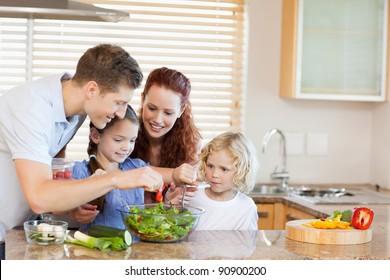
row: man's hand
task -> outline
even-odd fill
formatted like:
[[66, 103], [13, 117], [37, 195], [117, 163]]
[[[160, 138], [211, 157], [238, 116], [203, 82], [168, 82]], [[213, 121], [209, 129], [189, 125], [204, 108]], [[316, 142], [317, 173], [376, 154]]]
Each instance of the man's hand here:
[[127, 189], [143, 187], [147, 191], [152, 192], [156, 192], [162, 187], [164, 182], [161, 174], [155, 171], [149, 167], [141, 167], [143, 168], [138, 168], [126, 171], [119, 171], [117, 181], [118, 182], [117, 187], [120, 189]]

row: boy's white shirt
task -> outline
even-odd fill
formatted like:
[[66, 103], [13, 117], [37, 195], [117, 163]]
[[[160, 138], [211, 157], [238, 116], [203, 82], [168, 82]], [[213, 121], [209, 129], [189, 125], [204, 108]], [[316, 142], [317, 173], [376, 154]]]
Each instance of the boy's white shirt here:
[[234, 198], [228, 201], [216, 201], [209, 198], [205, 192], [205, 188], [199, 188], [195, 195], [190, 202], [190, 206], [204, 208], [206, 212], [200, 216], [200, 219], [196, 230], [258, 230], [257, 221], [258, 221], [257, 208], [253, 200], [244, 194], [238, 191]]

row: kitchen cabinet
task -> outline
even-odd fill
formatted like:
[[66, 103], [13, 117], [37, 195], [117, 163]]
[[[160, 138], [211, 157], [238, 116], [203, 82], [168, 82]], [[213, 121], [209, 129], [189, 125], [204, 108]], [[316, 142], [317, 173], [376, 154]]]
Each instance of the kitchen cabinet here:
[[271, 204], [257, 204], [257, 210], [259, 219], [258, 220], [258, 229], [267, 230], [272, 230], [274, 226], [274, 205], [273, 203]]
[[280, 96], [284, 98], [303, 99], [365, 101], [380, 102], [386, 99], [389, 77], [389, 57], [388, 53], [389, 39], [389, 24], [388, 17], [389, 5], [388, 0], [327, 0], [283, 0], [282, 17], [282, 31], [280, 77]]
[[285, 218], [286, 222], [293, 220], [306, 219], [316, 219], [317, 217], [301, 210], [293, 207], [291, 206], [286, 206]]
[[313, 215], [301, 210], [289, 205], [285, 205], [284, 203], [264, 203], [256, 204], [259, 218], [258, 223], [258, 230], [284, 230], [286, 222], [291, 220], [306, 219], [316, 219], [317, 217]]
[[286, 211], [287, 207], [285, 204], [281, 203], [275, 203], [274, 206], [274, 230], [283, 230], [285, 229], [286, 217]]

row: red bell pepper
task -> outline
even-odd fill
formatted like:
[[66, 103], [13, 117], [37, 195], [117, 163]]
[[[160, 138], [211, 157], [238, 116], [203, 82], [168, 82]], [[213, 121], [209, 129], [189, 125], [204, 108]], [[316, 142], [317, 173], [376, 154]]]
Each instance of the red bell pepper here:
[[358, 208], [354, 208], [353, 211], [351, 219], [351, 224], [354, 228], [362, 230], [365, 230], [369, 228], [373, 220], [374, 216], [374, 211], [371, 209], [364, 207], [360, 207]]
[[157, 202], [162, 202], [163, 200], [163, 193], [164, 189], [168, 186], [168, 184], [164, 184], [162, 190], [157, 192], [156, 194], [156, 198]]

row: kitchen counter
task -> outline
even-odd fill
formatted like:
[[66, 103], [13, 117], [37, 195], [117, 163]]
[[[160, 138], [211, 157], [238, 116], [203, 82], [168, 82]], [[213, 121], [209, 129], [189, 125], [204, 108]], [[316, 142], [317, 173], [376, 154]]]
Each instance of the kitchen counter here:
[[[156, 243], [134, 242], [128, 250], [119, 252], [113, 251], [98, 251], [71, 244], [43, 246], [35, 245], [29, 245], [26, 241], [24, 231], [15, 229], [7, 232], [6, 237], [6, 259], [17, 260], [55, 259], [61, 260], [96, 259], [133, 259], [137, 260], [148, 259], [231, 259], [266, 260], [291, 260], [314, 259], [364, 259], [368, 260], [379, 259], [390, 260], [390, 205], [371, 205], [375, 212], [375, 216], [373, 224], [373, 237], [371, 242], [357, 245], [323, 245], [304, 243], [286, 239], [284, 230], [234, 231], [195, 231], [188, 237], [179, 243]], [[284, 199], [286, 203], [290, 203], [305, 210], [310, 209], [315, 213], [331, 214], [336, 208], [340, 210], [352, 209], [350, 205], [324, 205], [309, 205], [290, 197], [270, 197], [266, 199]], [[256, 198], [260, 201], [266, 198]]]

